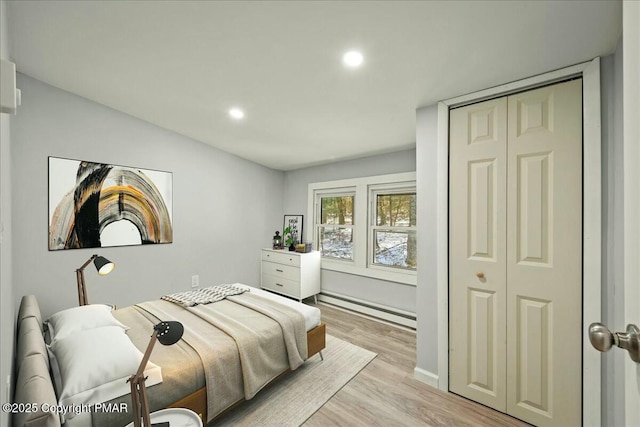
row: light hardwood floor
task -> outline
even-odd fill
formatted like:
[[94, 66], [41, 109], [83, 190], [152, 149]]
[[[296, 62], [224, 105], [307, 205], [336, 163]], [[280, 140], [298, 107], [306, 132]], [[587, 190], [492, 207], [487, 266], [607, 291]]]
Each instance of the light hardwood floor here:
[[416, 353], [416, 337], [414, 332], [388, 325], [321, 303], [316, 305], [320, 309], [329, 334], [377, 353], [377, 357], [306, 422], [304, 427], [353, 426], [492, 426], [530, 426], [521, 421], [451, 393], [446, 393], [429, 386], [413, 378]]

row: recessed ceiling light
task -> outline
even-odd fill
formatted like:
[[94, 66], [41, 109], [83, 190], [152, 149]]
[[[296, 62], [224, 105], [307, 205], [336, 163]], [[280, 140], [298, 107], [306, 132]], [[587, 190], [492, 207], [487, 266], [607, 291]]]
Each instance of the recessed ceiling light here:
[[343, 62], [347, 67], [354, 68], [359, 67], [363, 62], [364, 57], [363, 57], [362, 53], [358, 51], [353, 50], [346, 52], [343, 56]]
[[240, 120], [244, 118], [246, 116], [245, 115], [244, 111], [239, 108], [235, 107], [229, 110], [229, 114], [233, 119]]

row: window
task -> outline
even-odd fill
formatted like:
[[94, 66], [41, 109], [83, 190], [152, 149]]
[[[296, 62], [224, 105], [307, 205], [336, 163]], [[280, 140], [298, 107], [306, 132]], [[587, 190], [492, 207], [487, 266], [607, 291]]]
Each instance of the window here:
[[414, 187], [394, 190], [393, 192], [387, 189], [371, 191], [372, 207], [372, 219], [370, 229], [370, 259], [373, 265], [416, 270], [416, 242], [416, 192]]
[[353, 260], [354, 202], [355, 195], [351, 193], [335, 195], [325, 195], [318, 193], [319, 220], [317, 224], [316, 241], [319, 242], [318, 249], [323, 257], [347, 260]]
[[313, 221], [313, 235], [308, 235], [308, 239], [314, 242], [314, 248], [322, 253], [322, 269], [338, 271], [415, 285], [417, 261], [416, 202], [415, 172], [309, 184], [309, 216]]

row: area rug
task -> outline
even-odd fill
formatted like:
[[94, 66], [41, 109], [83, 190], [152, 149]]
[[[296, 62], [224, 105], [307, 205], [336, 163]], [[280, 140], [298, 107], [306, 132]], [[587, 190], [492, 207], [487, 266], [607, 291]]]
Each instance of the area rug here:
[[328, 401], [336, 393], [354, 377], [376, 357], [375, 353], [329, 335], [326, 335], [326, 347], [323, 351], [324, 361], [316, 354], [302, 366], [261, 391], [257, 396], [241, 405], [208, 425], [212, 427], [223, 426], [279, 427], [292, 426], [300, 426]]

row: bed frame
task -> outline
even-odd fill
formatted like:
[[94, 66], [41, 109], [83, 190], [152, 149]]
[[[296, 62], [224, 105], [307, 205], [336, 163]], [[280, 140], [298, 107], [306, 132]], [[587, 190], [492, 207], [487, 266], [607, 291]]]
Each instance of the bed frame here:
[[[44, 340], [42, 328], [43, 323], [37, 300], [32, 294], [22, 297], [18, 313], [16, 334], [17, 338], [15, 368], [15, 382], [14, 404], [17, 409], [24, 408], [28, 405], [30, 410], [14, 411], [13, 422], [14, 427], [57, 427], [61, 426], [59, 415], [39, 410], [43, 404], [57, 405], [57, 399], [49, 369], [49, 359]], [[205, 426], [207, 422], [207, 409], [206, 386], [200, 389], [168, 406], [175, 408], [189, 408], [199, 415]], [[325, 348], [326, 338], [326, 325], [322, 323], [307, 333], [308, 357], [318, 354], [322, 357], [321, 350]], [[232, 408], [245, 401], [241, 399], [232, 406]], [[276, 378], [273, 382], [288, 372], [288, 370]], [[231, 408], [216, 417], [216, 418], [229, 411]]]

